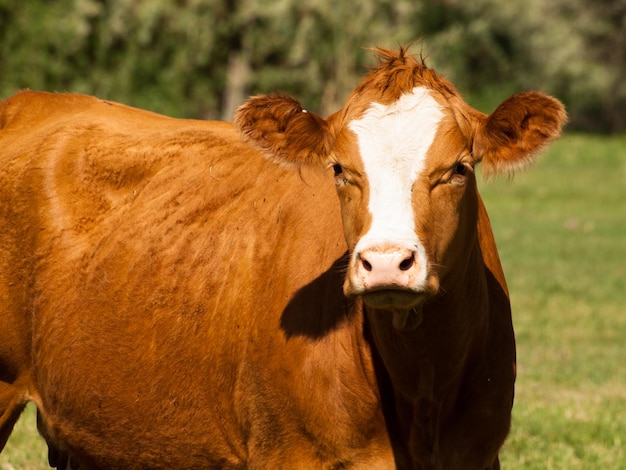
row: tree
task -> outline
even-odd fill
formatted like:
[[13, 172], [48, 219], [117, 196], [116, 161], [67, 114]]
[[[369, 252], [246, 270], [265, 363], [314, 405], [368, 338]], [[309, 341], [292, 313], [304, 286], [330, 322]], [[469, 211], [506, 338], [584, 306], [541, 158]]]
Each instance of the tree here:
[[231, 119], [234, 109], [250, 94], [283, 91], [297, 96], [307, 108], [326, 115], [339, 108], [373, 59], [365, 48], [378, 45], [393, 48], [423, 37], [415, 52], [423, 51], [429, 65], [448, 76], [476, 107], [488, 112], [511, 93], [536, 87], [565, 100], [573, 127], [591, 130], [620, 131], [626, 130], [626, 3], [622, 0], [591, 2], [584, 0], [526, 0], [522, 3], [503, 0], [364, 0], [355, 3], [344, 0], [56, 0], [0, 0], [0, 96], [7, 97], [22, 88], [88, 93], [178, 117]]

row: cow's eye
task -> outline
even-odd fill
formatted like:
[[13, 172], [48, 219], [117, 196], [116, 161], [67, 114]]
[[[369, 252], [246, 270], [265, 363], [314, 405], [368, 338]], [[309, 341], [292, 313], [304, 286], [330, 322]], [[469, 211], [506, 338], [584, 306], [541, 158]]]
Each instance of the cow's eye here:
[[334, 172], [335, 176], [338, 176], [342, 174], [343, 173], [343, 169], [341, 165], [339, 164], [334, 164], [333, 167]]
[[467, 173], [467, 168], [464, 164], [460, 163], [457, 163], [454, 168], [453, 170], [453, 174], [456, 175], [465, 176]]
[[460, 186], [464, 185], [467, 179], [466, 177], [468, 173], [472, 171], [472, 168], [466, 164], [459, 162], [452, 168], [452, 173], [449, 182], [456, 185], [460, 185]]

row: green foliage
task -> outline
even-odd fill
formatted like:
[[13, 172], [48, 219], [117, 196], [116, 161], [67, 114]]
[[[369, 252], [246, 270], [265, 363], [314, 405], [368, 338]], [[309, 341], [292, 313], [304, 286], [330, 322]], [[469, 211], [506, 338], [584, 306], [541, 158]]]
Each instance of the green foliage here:
[[470, 2], [453, 0], [446, 2], [434, 2], [438, 7], [432, 9], [431, 16], [425, 19], [431, 23], [421, 25], [426, 32], [426, 43], [440, 69], [448, 70], [453, 81], [459, 88], [468, 92], [471, 103], [489, 112], [510, 94], [523, 89], [541, 89], [564, 100], [569, 110], [571, 128], [591, 130], [618, 131], [626, 129], [626, 61], [626, 21], [626, 4], [618, 0], [591, 2], [584, 0], [527, 0], [520, 2], [497, 0], [478, 0]]
[[225, 81], [224, 69], [220, 66], [226, 59], [231, 17], [227, 1], [190, 1], [185, 9], [173, 2], [122, 0], [101, 1], [89, 0], [61, 0], [54, 2], [34, 0], [27, 2], [17, 2], [1, 16], [4, 27], [0, 27], [0, 60], [2, 72], [0, 90], [4, 96], [20, 88], [72, 91], [94, 94], [175, 115], [202, 115], [204, 110], [218, 107], [218, 100]]
[[307, 108], [328, 114], [339, 108], [373, 58], [364, 48], [375, 46], [393, 47], [424, 37], [420, 48], [440, 72], [446, 73], [473, 104], [488, 112], [510, 94], [523, 89], [542, 89], [563, 99], [569, 108], [572, 127], [609, 131], [626, 130], [626, 21], [626, 4], [621, 0], [590, 2], [583, 0], [527, 0], [519, 3], [506, 0], [364, 0], [356, 3], [343, 0], [113, 0], [0, 0], [0, 96], [7, 97], [21, 88], [84, 92], [175, 116], [230, 119], [235, 108], [250, 94], [283, 90], [299, 97]]
[[[394, 2], [358, 3], [356, 16], [350, 4], [332, 1], [252, 0], [235, 3], [228, 0], [190, 0], [179, 2], [156, 0], [75, 0], [12, 2], [0, 5], [0, 95], [7, 96], [22, 88], [83, 92], [180, 117], [215, 117], [230, 118], [234, 108], [250, 93], [284, 90], [298, 94], [314, 108], [321, 108], [323, 100], [335, 109], [355, 84], [358, 65], [362, 64], [366, 55], [358, 45], [370, 43], [373, 29], [363, 30], [361, 22], [374, 22], [381, 14], [389, 18], [398, 8]], [[238, 103], [228, 103], [229, 93], [233, 94]], [[379, 36], [382, 32], [384, 21], [377, 29]], [[408, 41], [408, 35], [397, 40]]]

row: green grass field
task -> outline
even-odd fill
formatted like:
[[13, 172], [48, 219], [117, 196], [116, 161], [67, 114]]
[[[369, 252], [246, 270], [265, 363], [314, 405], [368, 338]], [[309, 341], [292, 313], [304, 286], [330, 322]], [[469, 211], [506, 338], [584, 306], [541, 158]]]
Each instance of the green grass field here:
[[[502, 453], [502, 466], [506, 469], [626, 469], [626, 137], [603, 137], [566, 135], [547, 152], [534, 167], [510, 180], [506, 178], [480, 184], [489, 211], [511, 293], [518, 348], [518, 379], [512, 431]], [[42, 470], [47, 468], [45, 446], [36, 436], [34, 412], [30, 407], [20, 421], [0, 459], [0, 470]]]
[[511, 293], [518, 348], [518, 380], [512, 432], [502, 454], [503, 467], [509, 469], [625, 469], [626, 463], [626, 136], [612, 138], [566, 135], [529, 171], [516, 176], [513, 181], [498, 181], [482, 185]]

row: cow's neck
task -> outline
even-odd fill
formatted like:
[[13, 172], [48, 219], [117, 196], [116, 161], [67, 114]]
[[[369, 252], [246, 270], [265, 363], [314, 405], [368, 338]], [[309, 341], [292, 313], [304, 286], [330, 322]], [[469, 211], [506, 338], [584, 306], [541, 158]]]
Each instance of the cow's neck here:
[[456, 391], [462, 381], [461, 372], [467, 370], [468, 363], [479, 352], [484, 341], [488, 325], [488, 301], [484, 265], [477, 241], [466, 259], [453, 271], [455, 275], [442, 279], [441, 293], [425, 304], [420, 312], [411, 313], [421, 318], [409, 320], [408, 328], [398, 330], [393, 324], [393, 317], [389, 312], [366, 309], [374, 347], [388, 376], [395, 395], [410, 400], [424, 400], [429, 401], [454, 400]]
[[396, 458], [415, 461], [438, 468], [436, 452], [442, 428], [458, 405], [459, 393], [464, 380], [472, 380], [469, 375], [474, 369], [473, 362], [479, 363], [489, 326], [488, 300], [484, 264], [477, 240], [465, 264], [464, 272], [454, 271], [456, 275], [453, 279], [442, 279], [441, 294], [423, 306], [421, 324], [413, 329], [398, 330], [394, 327], [391, 312], [365, 310], [373, 349], [374, 361], [385, 418]]

